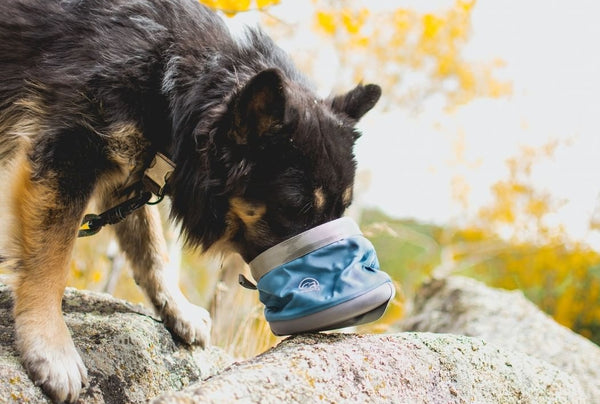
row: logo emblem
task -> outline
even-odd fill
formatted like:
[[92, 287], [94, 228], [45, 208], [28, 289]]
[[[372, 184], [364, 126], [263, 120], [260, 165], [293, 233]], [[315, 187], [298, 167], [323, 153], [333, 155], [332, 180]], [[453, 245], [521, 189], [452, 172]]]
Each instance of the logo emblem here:
[[320, 291], [320, 285], [318, 281], [316, 279], [312, 278], [305, 278], [299, 283], [298, 288], [302, 293], [315, 292]]

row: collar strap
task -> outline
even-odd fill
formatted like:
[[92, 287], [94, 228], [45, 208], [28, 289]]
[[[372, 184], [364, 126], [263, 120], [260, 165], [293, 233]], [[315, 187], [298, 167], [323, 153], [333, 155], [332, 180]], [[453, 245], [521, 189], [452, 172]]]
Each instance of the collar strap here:
[[122, 221], [133, 212], [148, 203], [152, 195], [149, 191], [143, 191], [132, 198], [127, 200], [116, 206], [98, 215], [96, 214], [86, 214], [83, 219], [78, 232], [78, 237], [85, 237], [94, 235], [100, 231], [103, 226], [115, 224]]
[[[84, 237], [93, 235], [99, 232], [102, 227], [108, 224], [115, 224], [120, 222], [126, 218], [129, 214], [147, 204], [157, 204], [163, 199], [169, 179], [175, 168], [175, 164], [164, 155], [160, 153], [156, 153], [151, 163], [144, 172], [144, 176], [141, 182], [142, 188], [136, 195], [120, 204], [100, 214], [86, 214], [79, 229], [78, 237]], [[155, 202], [150, 202], [152, 195], [156, 195], [158, 198]]]
[[268, 249], [259, 255], [253, 260], [249, 264], [253, 278], [258, 282], [262, 277], [272, 270], [284, 264], [294, 260], [325, 246], [348, 237], [362, 234], [356, 222], [348, 217], [343, 217], [320, 225], [290, 238]]
[[161, 197], [164, 195], [167, 185], [167, 183], [175, 168], [175, 164], [162, 153], [157, 152], [147, 169], [145, 169], [143, 183], [146, 188], [155, 195]]

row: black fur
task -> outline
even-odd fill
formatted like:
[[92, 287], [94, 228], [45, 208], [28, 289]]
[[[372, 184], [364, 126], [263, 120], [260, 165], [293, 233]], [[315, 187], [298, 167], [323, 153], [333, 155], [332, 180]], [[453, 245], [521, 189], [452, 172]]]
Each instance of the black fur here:
[[[235, 230], [230, 239], [247, 260], [277, 242], [314, 225], [339, 217], [349, 202], [341, 194], [352, 185], [355, 168], [352, 147], [358, 135], [352, 125], [377, 102], [381, 91], [376, 85], [359, 86], [348, 94], [327, 100], [318, 100], [306, 79], [297, 71], [287, 56], [260, 30], [249, 30], [244, 41], [233, 40], [220, 18], [194, 0], [12, 0], [0, 4], [0, 128], [16, 114], [37, 119], [43, 132], [34, 138], [30, 156], [37, 180], [58, 176], [58, 193], [63, 204], [89, 199], [96, 183], [110, 173], [123, 168], [110, 155], [119, 145], [111, 132], [118, 123], [133, 123], [148, 141], [140, 147], [141, 161], [146, 161], [158, 150], [171, 157], [177, 167], [169, 185], [173, 218], [181, 222], [189, 244], [207, 248], [225, 235], [228, 227]], [[251, 235], [245, 223], [228, 215], [232, 196], [267, 207], [259, 223], [260, 237]], [[15, 135], [0, 134], [0, 154], [7, 156]], [[326, 205], [317, 209], [314, 202], [315, 189], [322, 189]], [[18, 106], [19, 99], [35, 100], [36, 108]], [[142, 168], [136, 167], [133, 176], [139, 176]]]
[[[15, 342], [32, 380], [56, 401], [76, 402], [88, 375], [62, 317], [60, 302], [68, 274], [68, 261], [85, 208], [94, 196], [102, 209], [116, 205], [142, 178], [145, 169], [157, 151], [169, 156], [177, 166], [166, 187], [172, 202], [171, 217], [180, 222], [189, 246], [234, 248], [248, 261], [267, 248], [303, 230], [341, 216], [350, 203], [355, 170], [353, 147], [358, 135], [353, 126], [377, 101], [382, 91], [375, 85], [358, 86], [347, 94], [323, 100], [316, 97], [309, 83], [295, 68], [287, 56], [261, 30], [249, 30], [244, 41], [234, 41], [220, 18], [194, 0], [5, 0], [0, 3], [0, 172], [7, 175], [6, 210], [11, 216], [0, 255], [0, 262], [15, 268], [14, 293]], [[136, 280], [168, 328], [186, 343], [205, 345], [210, 341], [210, 318], [206, 311], [189, 303], [168, 274], [166, 247], [155, 208], [143, 207], [114, 227], [116, 238], [128, 258]]]

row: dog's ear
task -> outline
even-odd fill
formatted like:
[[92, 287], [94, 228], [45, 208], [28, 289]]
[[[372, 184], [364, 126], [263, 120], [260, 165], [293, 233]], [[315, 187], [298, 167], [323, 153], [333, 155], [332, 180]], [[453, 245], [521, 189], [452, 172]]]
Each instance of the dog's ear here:
[[268, 69], [257, 74], [244, 86], [235, 98], [233, 103], [234, 113], [234, 125], [231, 131], [231, 135], [237, 144], [247, 144], [250, 136], [260, 137], [273, 132], [284, 120], [286, 101], [282, 74], [276, 69]]
[[379, 85], [371, 84], [364, 85], [360, 84], [344, 95], [335, 96], [331, 101], [331, 106], [334, 111], [343, 113], [352, 119], [357, 122], [359, 120], [370, 110], [375, 106], [381, 95], [382, 91]]

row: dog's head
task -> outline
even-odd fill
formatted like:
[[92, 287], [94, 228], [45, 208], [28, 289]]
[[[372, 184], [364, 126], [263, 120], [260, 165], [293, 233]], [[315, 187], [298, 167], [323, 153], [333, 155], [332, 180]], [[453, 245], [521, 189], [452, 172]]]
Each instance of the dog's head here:
[[[212, 194], [197, 222], [188, 220], [182, 214], [182, 224], [190, 239], [206, 247], [217, 239], [227, 242], [248, 261], [266, 249], [292, 236], [317, 225], [340, 217], [351, 203], [356, 164], [352, 148], [359, 135], [354, 126], [363, 115], [375, 105], [382, 93], [378, 85], [360, 85], [346, 94], [322, 100], [274, 68], [257, 74], [230, 99], [224, 112], [211, 132], [199, 146], [205, 155], [202, 159], [210, 178], [203, 180], [206, 191]], [[213, 222], [213, 233], [207, 234], [207, 222]], [[177, 198], [193, 197], [194, 192]]]

